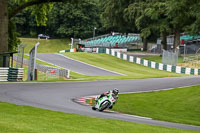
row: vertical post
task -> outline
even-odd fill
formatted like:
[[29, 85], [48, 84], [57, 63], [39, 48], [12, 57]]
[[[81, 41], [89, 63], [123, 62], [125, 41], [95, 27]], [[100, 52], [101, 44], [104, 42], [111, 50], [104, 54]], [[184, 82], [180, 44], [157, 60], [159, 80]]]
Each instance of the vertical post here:
[[73, 49], [73, 38], [71, 38], [71, 49]]
[[70, 70], [68, 70], [67, 78], [70, 78]]
[[185, 43], [184, 46], [184, 62], [185, 60], [186, 48], [185, 49], [186, 45]]
[[29, 53], [29, 61], [28, 76], [28, 80], [30, 81], [31, 80], [35, 80], [36, 79], [35, 76], [36, 62], [37, 48], [40, 43], [39, 42], [34, 46], [36, 47], [33, 47]]
[[94, 26], [93, 33], [93, 40], [95, 36], [95, 34], [96, 26], [95, 28]]

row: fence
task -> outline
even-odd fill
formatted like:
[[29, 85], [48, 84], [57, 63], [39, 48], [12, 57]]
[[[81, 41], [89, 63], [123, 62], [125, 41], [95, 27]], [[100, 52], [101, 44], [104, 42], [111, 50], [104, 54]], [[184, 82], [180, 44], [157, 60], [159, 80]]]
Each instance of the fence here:
[[[38, 70], [43, 73], [41, 73], [38, 75], [40, 79], [46, 80], [47, 79], [52, 78], [52, 76], [53, 74], [48, 71], [54, 70], [57, 74], [58, 72], [58, 76], [57, 77], [55, 76], [53, 77], [57, 78], [61, 77], [68, 78], [69, 78], [69, 70], [63, 69], [58, 68], [45, 65], [37, 64], [36, 62], [36, 69], [38, 69]], [[27, 59], [24, 59], [23, 62], [25, 65], [29, 65], [27, 64], [29, 63]], [[16, 60], [16, 56], [13, 56], [14, 60]]]
[[162, 63], [165, 64], [176, 66], [177, 65], [178, 57], [178, 52], [169, 51], [163, 50], [162, 59]]
[[0, 68], [0, 81], [22, 81], [23, 79], [24, 73], [24, 69], [22, 68], [17, 68], [19, 69], [13, 68]]

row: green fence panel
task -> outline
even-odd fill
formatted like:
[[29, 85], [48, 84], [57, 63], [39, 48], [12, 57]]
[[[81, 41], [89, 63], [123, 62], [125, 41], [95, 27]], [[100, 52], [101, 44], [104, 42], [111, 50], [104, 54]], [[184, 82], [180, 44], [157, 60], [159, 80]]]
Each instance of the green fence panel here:
[[194, 69], [192, 67], [191, 70], [190, 74], [194, 75]]
[[159, 69], [159, 63], [156, 63], [155, 66], [156, 69]]
[[176, 66], [172, 66], [172, 72], [176, 72]]
[[185, 74], [186, 68], [182, 67], [181, 68], [181, 73]]

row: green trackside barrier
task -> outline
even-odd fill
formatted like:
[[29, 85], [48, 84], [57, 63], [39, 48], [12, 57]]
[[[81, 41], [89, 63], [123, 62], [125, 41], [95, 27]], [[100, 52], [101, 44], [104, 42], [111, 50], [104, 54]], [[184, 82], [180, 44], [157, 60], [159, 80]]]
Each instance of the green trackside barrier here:
[[8, 81], [22, 81], [23, 80], [24, 72], [23, 67], [22, 69], [14, 68], [9, 68], [8, 75]]
[[156, 62], [155, 67], [157, 69], [159, 69], [159, 63]]
[[[144, 59], [140, 59], [142, 58], [127, 55], [127, 61], [139, 64], [145, 66], [143, 65], [147, 66], [146, 65], [151, 68], [158, 69], [162, 66], [161, 70], [162, 68], [162, 70], [176, 73], [187, 74], [196, 75], [200, 75], [200, 69], [188, 68], [175, 66], [169, 65], [164, 64], [155, 62], [155, 66], [153, 66], [153, 62], [149, 60], [147, 60], [148, 64], [145, 63], [144, 65]], [[117, 52], [115, 51], [113, 56], [116, 56], [117, 57], [119, 53], [120, 52]], [[122, 60], [124, 55], [125, 56], [124, 54], [120, 53], [120, 57]], [[109, 50], [109, 53], [106, 53], [112, 55], [112, 50]], [[141, 62], [137, 62], [138, 58], [140, 61]], [[176, 68], [178, 67], [179, 69]]]
[[131, 60], [130, 59], [130, 56], [128, 54], [127, 56], [127, 61]]
[[135, 64], [137, 61], [137, 57], [133, 57], [135, 59], [133, 60]]
[[144, 59], [141, 59], [140, 62], [141, 65], [144, 65]]
[[194, 75], [195, 73], [194, 74], [194, 69], [192, 67], [190, 74]]
[[148, 67], [151, 67], [151, 61], [148, 60]]
[[164, 64], [163, 66], [163, 70], [165, 70], [166, 72], [167, 68], [167, 65]]
[[172, 66], [172, 72], [176, 72], [176, 66]]
[[123, 54], [121, 52], [120, 57], [122, 60], [123, 58]]

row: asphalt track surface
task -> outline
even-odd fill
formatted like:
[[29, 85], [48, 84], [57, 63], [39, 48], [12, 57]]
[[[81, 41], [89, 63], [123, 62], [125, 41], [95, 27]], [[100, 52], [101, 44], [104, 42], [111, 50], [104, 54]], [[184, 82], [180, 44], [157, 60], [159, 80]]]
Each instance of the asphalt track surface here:
[[188, 129], [200, 131], [200, 127], [196, 126], [173, 123], [153, 120], [146, 118], [141, 118], [137, 116], [122, 114], [115, 112], [107, 112], [109, 111], [102, 112], [94, 111], [88, 106], [84, 106], [73, 102], [73, 99], [88, 96], [97, 95], [103, 92], [116, 87], [120, 90], [121, 93], [132, 92], [156, 91], [160, 90], [180, 87], [189, 86], [193, 85], [200, 84], [199, 77], [172, 77], [170, 78], [165, 78], [143, 79], [124, 80], [110, 81], [98, 81], [76, 82], [71, 82], [49, 83], [0, 83], [0, 101], [3, 101], [16, 104], [23, 105], [28, 105], [41, 108], [69, 113], [73, 113], [90, 116], [104, 118], [128, 121], [146, 124], [163, 126], [173, 128]]
[[49, 63], [54, 64], [61, 67], [72, 71], [75, 72], [82, 74], [93, 76], [100, 76], [117, 75], [121, 75], [121, 74], [109, 71], [104, 69], [89, 65], [85, 63], [80, 62], [70, 58], [62, 56], [62, 55], [50, 53], [39, 53], [38, 55], [37, 53], [37, 58], [41, 60]]

